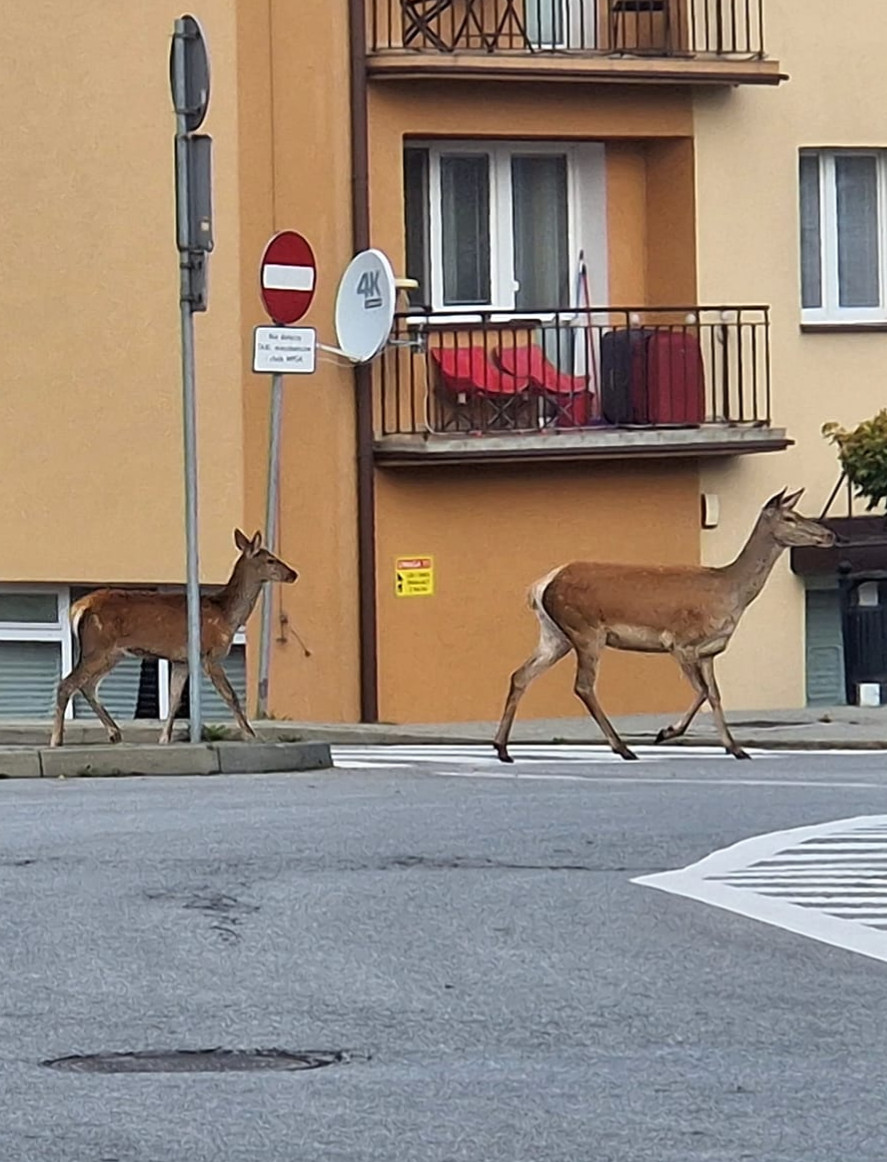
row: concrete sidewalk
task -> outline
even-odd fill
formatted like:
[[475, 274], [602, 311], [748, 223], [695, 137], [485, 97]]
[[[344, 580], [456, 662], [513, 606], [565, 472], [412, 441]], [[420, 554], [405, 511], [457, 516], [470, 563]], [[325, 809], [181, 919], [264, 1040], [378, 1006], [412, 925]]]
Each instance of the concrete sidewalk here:
[[[737, 741], [743, 746], [767, 749], [887, 749], [887, 708], [840, 707], [817, 707], [792, 710], [732, 711], [727, 717]], [[266, 721], [253, 724], [263, 741], [280, 743], [317, 742], [332, 744], [356, 744], [489, 743], [496, 729], [496, 722], [475, 722], [432, 724], [337, 724]], [[566, 743], [599, 743], [603, 741], [595, 723], [586, 715], [566, 718], [517, 720], [512, 738], [516, 742], [549, 744]], [[46, 747], [50, 726], [45, 722], [0, 721], [0, 747]], [[641, 715], [614, 718], [614, 725], [628, 743], [649, 745], [669, 719], [668, 715]], [[104, 744], [105, 733], [96, 721], [74, 721], [66, 725], [66, 751], [78, 746]], [[700, 713], [687, 736], [674, 745], [719, 745], [709, 713]], [[142, 720], [122, 724], [125, 743], [156, 744], [161, 724]], [[184, 724], [176, 728], [175, 739], [182, 740], [187, 736]], [[224, 738], [235, 739], [237, 735], [228, 723]]]

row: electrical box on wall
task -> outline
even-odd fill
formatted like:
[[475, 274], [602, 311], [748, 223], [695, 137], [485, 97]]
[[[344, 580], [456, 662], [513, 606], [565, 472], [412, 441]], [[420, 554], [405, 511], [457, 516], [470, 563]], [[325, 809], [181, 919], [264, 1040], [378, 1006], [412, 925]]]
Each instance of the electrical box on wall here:
[[706, 529], [716, 528], [719, 523], [720, 512], [719, 509], [719, 498], [718, 494], [710, 493], [701, 493], [701, 509], [702, 527]]

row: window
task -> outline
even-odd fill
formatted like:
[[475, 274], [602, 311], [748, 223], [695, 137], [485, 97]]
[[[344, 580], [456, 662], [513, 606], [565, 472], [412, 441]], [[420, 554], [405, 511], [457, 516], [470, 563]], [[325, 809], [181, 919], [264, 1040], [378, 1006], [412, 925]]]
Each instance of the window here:
[[[46, 719], [53, 713], [58, 679], [72, 667], [72, 652], [68, 621], [69, 598], [67, 589], [4, 584], [0, 590], [0, 718]], [[74, 710], [69, 706], [67, 714], [70, 718]]]
[[887, 151], [860, 151], [856, 150], [804, 151], [800, 155], [800, 224], [802, 317], [805, 322], [862, 322], [887, 320], [887, 298], [885, 294], [885, 191], [887, 187]]
[[[584, 231], [603, 229], [603, 147], [596, 145], [448, 143], [424, 147], [407, 147], [404, 157], [406, 272], [421, 284], [411, 301], [441, 311], [463, 312], [468, 306], [523, 311], [553, 310], [571, 305], [580, 238]], [[606, 235], [594, 249], [602, 254]]]

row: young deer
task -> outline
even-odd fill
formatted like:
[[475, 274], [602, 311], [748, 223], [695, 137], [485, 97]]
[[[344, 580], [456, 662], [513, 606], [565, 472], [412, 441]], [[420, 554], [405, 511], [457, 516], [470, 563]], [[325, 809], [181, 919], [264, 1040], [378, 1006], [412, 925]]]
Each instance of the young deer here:
[[[104, 725], [111, 743], [121, 741], [121, 731], [97, 697], [98, 684], [124, 656], [164, 658], [171, 662], [169, 710], [159, 741], [168, 744], [188, 673], [187, 601], [184, 593], [160, 593], [147, 590], [115, 590], [106, 588], [94, 591], [77, 601], [71, 608], [71, 620], [78, 637], [81, 657], [72, 671], [59, 684], [50, 746], [59, 746], [63, 743], [64, 715], [69, 700], [78, 689]], [[256, 737], [223, 670], [222, 660], [228, 654], [235, 633], [248, 620], [265, 582], [293, 583], [298, 577], [296, 571], [262, 547], [260, 531], [250, 540], [237, 528], [233, 538], [240, 553], [227, 584], [217, 593], [201, 598], [201, 654], [205, 672], [233, 713], [243, 738]]]
[[656, 743], [682, 736], [705, 701], [709, 700], [719, 736], [726, 750], [738, 759], [750, 758], [735, 742], [726, 725], [714, 672], [714, 658], [725, 650], [744, 611], [760, 592], [785, 547], [808, 545], [831, 547], [836, 536], [823, 526], [793, 512], [804, 489], [787, 496], [785, 488], [765, 504], [743, 549], [733, 563], [722, 567], [616, 565], [577, 561], [558, 568], [536, 582], [529, 591], [528, 600], [540, 623], [540, 640], [532, 656], [513, 674], [504, 712], [493, 744], [502, 762], [512, 762], [506, 746], [519, 702], [530, 683], [573, 649], [577, 657], [576, 693], [603, 732], [612, 749], [625, 760], [638, 757], [623, 742], [601, 708], [595, 693], [599, 656], [605, 647], [638, 652], [672, 654], [697, 693], [693, 704], [678, 722], [660, 731]]

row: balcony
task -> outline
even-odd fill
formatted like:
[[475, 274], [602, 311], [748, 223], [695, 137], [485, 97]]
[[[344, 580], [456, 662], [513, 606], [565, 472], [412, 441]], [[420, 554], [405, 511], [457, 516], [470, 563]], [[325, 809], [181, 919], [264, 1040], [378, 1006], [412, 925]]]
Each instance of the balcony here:
[[778, 84], [783, 78], [778, 62], [766, 59], [763, 36], [763, 0], [368, 0], [368, 73], [379, 79], [408, 79], [450, 76], [477, 79], [521, 79], [686, 82], [696, 84]]
[[771, 427], [769, 309], [761, 306], [699, 307], [600, 308], [523, 312], [473, 311], [456, 316], [413, 311], [396, 316], [392, 340], [374, 371], [375, 457], [387, 466], [473, 462], [725, 456], [785, 449], [791, 442], [783, 429]]

